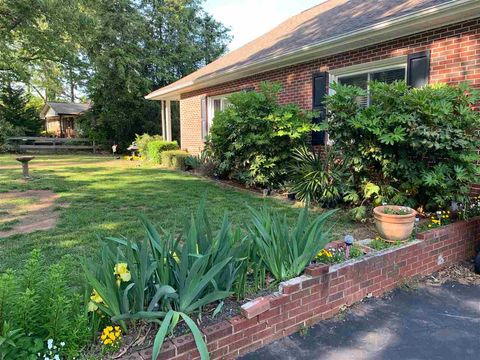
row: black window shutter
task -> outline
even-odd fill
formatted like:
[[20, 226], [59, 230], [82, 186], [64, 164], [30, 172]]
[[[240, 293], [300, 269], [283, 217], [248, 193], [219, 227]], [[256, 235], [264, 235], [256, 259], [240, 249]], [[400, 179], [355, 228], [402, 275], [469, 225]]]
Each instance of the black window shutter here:
[[202, 139], [205, 140], [208, 133], [208, 128], [207, 109], [207, 99], [206, 97], [202, 97], [201, 100], [201, 125]]
[[408, 55], [407, 62], [407, 84], [415, 88], [419, 88], [424, 86], [429, 83], [430, 64], [430, 51], [426, 51]]
[[[326, 111], [323, 102], [327, 93], [328, 75], [327, 71], [321, 73], [313, 74], [312, 83], [312, 96], [313, 104], [312, 108], [314, 112], [315, 112], [319, 115], [313, 119], [313, 123], [317, 124], [325, 121], [326, 117]], [[324, 130], [319, 132], [312, 132], [312, 145], [325, 145], [325, 134]]]

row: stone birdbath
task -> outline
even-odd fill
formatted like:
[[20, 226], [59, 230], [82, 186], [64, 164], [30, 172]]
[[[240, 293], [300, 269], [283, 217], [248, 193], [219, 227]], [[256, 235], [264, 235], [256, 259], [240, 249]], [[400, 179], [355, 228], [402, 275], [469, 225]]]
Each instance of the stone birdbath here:
[[21, 157], [17, 157], [16, 160], [22, 163], [23, 177], [25, 179], [31, 179], [30, 175], [29, 174], [29, 167], [28, 163], [36, 157], [32, 156], [19, 156]]

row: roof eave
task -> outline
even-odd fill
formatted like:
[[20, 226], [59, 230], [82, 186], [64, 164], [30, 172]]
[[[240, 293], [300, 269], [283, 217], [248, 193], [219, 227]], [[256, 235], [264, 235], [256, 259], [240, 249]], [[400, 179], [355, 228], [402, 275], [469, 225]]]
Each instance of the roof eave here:
[[239, 79], [283, 67], [293, 65], [320, 58], [368, 46], [439, 27], [478, 17], [480, 10], [480, 0], [458, 0], [453, 1], [380, 23], [314, 44], [297, 49], [289, 53], [270, 57], [244, 66], [240, 66], [199, 78], [167, 89], [161, 88], [145, 96], [146, 99], [153, 100], [177, 99], [183, 93], [200, 89]]

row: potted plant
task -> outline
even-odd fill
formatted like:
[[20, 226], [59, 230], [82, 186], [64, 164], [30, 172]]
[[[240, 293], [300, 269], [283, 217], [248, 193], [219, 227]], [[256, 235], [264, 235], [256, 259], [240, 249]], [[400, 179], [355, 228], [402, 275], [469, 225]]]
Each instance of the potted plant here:
[[378, 231], [383, 239], [389, 241], [404, 241], [409, 238], [413, 230], [417, 213], [414, 209], [402, 206], [386, 205], [374, 208], [374, 212], [375, 224]]

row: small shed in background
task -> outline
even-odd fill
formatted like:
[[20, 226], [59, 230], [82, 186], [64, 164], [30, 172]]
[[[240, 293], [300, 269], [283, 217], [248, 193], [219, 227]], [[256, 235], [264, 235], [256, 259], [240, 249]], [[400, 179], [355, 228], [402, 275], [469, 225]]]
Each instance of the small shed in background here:
[[41, 112], [40, 117], [44, 122], [45, 131], [57, 137], [66, 138], [73, 138], [77, 136], [75, 122], [78, 117], [91, 108], [91, 104], [85, 103], [71, 103], [47, 102]]

